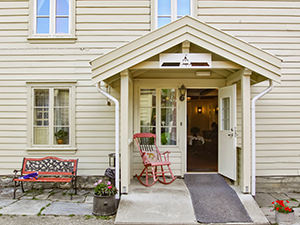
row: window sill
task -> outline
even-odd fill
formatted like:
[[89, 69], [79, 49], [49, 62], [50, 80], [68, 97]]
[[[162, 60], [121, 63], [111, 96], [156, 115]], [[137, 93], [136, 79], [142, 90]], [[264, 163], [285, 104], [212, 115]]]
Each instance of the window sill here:
[[43, 44], [52, 43], [75, 43], [77, 39], [75, 36], [32, 36], [27, 38], [28, 42], [34, 44], [38, 44], [45, 43]]
[[77, 152], [77, 148], [67, 147], [38, 147], [35, 147], [31, 148], [27, 148], [26, 150], [28, 154], [36, 154], [45, 153], [49, 154], [53, 153], [66, 154], [75, 154]]

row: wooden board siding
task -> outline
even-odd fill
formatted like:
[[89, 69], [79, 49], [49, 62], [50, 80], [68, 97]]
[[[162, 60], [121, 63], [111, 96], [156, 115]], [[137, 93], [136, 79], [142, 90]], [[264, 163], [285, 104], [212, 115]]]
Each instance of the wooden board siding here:
[[[198, 18], [203, 21], [270, 53], [275, 55], [283, 60], [282, 69], [282, 81], [281, 85], [276, 85], [272, 91], [257, 102], [257, 176], [280, 175], [299, 175], [300, 171], [300, 116], [299, 112], [300, 108], [300, 91], [299, 87], [300, 71], [300, 1], [206, 1], [198, 0]], [[258, 94], [262, 90], [267, 87], [268, 83], [266, 82], [256, 86], [252, 90], [253, 96]]]
[[[21, 167], [22, 158], [33, 154], [26, 151], [27, 135], [27, 90], [26, 81], [47, 80], [77, 80], [76, 89], [76, 142], [77, 150], [76, 154], [51, 152], [35, 153], [34, 156], [54, 155], [64, 158], [79, 158], [79, 175], [103, 175], [105, 170], [108, 166], [108, 154], [114, 152], [114, 106], [106, 106], [106, 99], [96, 90], [95, 86], [91, 81], [91, 71], [89, 61], [141, 36], [150, 31], [150, 0], [126, 1], [111, 0], [107, 1], [99, 0], [76, 0], [76, 35], [77, 39], [75, 43], [51, 43], [37, 44], [29, 43], [27, 39], [29, 32], [29, 4], [28, 0], [9, 0], [0, 2], [0, 174], [12, 174], [13, 169]], [[111, 94], [118, 95], [114, 90]]]
[[[26, 149], [27, 127], [27, 96], [26, 81], [58, 79], [69, 80], [77, 80], [76, 91], [76, 141], [78, 150], [76, 154], [41, 153], [40, 156], [55, 154], [64, 158], [80, 158], [79, 175], [102, 175], [108, 164], [107, 154], [114, 151], [114, 107], [106, 106], [106, 99], [99, 93], [91, 82], [91, 71], [89, 61], [145, 34], [150, 31], [150, 0], [76, 0], [76, 42], [72, 44], [68, 43], [53, 43], [35, 44], [29, 43], [27, 39], [29, 32], [29, 5], [28, 0], [8, 0], [0, 2], [0, 174], [11, 174], [12, 170], [19, 167], [23, 156], [28, 156]], [[257, 176], [278, 175], [299, 175], [300, 169], [300, 115], [300, 78], [300, 1], [206, 1], [198, 0], [197, 17], [203, 21], [283, 59], [283, 70], [282, 85], [276, 85], [273, 91], [258, 102], [257, 111]], [[176, 173], [180, 174], [181, 152], [174, 152], [173, 159]], [[253, 88], [253, 96], [266, 87], [266, 83]], [[140, 162], [140, 158], [135, 151], [134, 162]], [[134, 164], [134, 169], [138, 169], [138, 164]]]

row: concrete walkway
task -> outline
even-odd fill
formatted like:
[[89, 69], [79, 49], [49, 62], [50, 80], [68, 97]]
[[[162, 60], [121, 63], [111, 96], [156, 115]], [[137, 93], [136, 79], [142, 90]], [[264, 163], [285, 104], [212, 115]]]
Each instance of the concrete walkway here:
[[[175, 182], [169, 185], [163, 185], [158, 183], [151, 187], [144, 187], [136, 181], [130, 185], [130, 191], [128, 195], [123, 195], [120, 202], [119, 207], [115, 221], [115, 224], [190, 224], [188, 225], [198, 224], [194, 215], [194, 212], [189, 192], [182, 179], [177, 179]], [[234, 188], [246, 210], [253, 221], [253, 223], [242, 223], [245, 224], [269, 224], [268, 221], [254, 200], [251, 195], [245, 195], [239, 192]]]
[[289, 200], [290, 203], [288, 205], [293, 207], [294, 211], [295, 211], [295, 220], [293, 223], [289, 224], [286, 223], [278, 225], [289, 225], [293, 224], [294, 225], [300, 225], [300, 193], [281, 193], [271, 192], [269, 193], [257, 193], [255, 199], [262, 210], [271, 224], [275, 224], [275, 213], [272, 209], [272, 202], [278, 200]]
[[[136, 182], [132, 185], [130, 194], [122, 196], [119, 209], [116, 217], [96, 217], [92, 215], [92, 210], [93, 190], [80, 190], [76, 196], [73, 196], [73, 200], [70, 200], [70, 193], [73, 193], [67, 189], [50, 189], [40, 190], [30, 189], [24, 194], [18, 189], [16, 200], [12, 200], [13, 188], [0, 188], [0, 224], [7, 225], [22, 224], [26, 225], [55, 224], [69, 225], [74, 224], [78, 225], [85, 224], [93, 225], [96, 224], [113, 225], [114, 221], [118, 224], [150, 224], [144, 218], [150, 219], [152, 224], [196, 224], [193, 210], [189, 194], [182, 180], [178, 179], [173, 184], [165, 186], [166, 185], [156, 184], [150, 188], [145, 187]], [[277, 199], [290, 200], [290, 205], [294, 207], [296, 219], [293, 225], [300, 225], [300, 193], [257, 193], [256, 198], [257, 204], [250, 195], [245, 195], [236, 190], [238, 195], [255, 224], [271, 224], [275, 224], [275, 214], [272, 210], [272, 202]], [[262, 211], [268, 220], [263, 220]], [[162, 221], [158, 218], [160, 215], [164, 218]], [[261, 210], [257, 209], [259, 204]], [[279, 224], [283, 225], [289, 224]]]
[[92, 215], [93, 190], [82, 190], [78, 191], [78, 195], [74, 195], [71, 201], [70, 196], [73, 190], [65, 189], [30, 189], [24, 193], [18, 190], [16, 199], [12, 200], [13, 192], [13, 188], [0, 188], [0, 224], [23, 224], [29, 225], [42, 224], [46, 225], [51, 224], [61, 224], [65, 225], [72, 224], [101, 224], [110, 225], [114, 224], [114, 216], [110, 217], [96, 217]]

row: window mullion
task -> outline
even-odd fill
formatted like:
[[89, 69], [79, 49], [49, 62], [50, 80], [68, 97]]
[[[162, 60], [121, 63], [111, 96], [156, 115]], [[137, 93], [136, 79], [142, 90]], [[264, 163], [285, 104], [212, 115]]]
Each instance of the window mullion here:
[[55, 19], [56, 15], [56, 0], [50, 0], [50, 34], [53, 34], [51, 35], [55, 34], [55, 23], [56, 19], [55, 21], [56, 17]]
[[173, 21], [177, 19], [176, 16], [177, 18], [177, 0], [170, 0], [171, 2], [171, 21]]
[[49, 144], [51, 147], [54, 143], [53, 137], [54, 135], [53, 136], [54, 128], [54, 88], [50, 88], [49, 93]]

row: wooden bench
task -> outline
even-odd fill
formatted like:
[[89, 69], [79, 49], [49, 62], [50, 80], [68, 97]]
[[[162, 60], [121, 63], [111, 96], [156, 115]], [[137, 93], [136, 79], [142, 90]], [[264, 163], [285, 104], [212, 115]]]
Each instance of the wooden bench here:
[[[14, 185], [14, 192], [13, 197], [15, 200], [17, 186], [21, 186], [22, 191], [24, 192], [23, 182], [51, 182], [70, 183], [74, 189], [77, 195], [77, 188], [76, 184], [77, 180], [77, 173], [78, 159], [70, 159], [66, 160], [55, 157], [50, 157], [38, 158], [24, 158], [23, 161], [21, 170], [14, 170], [15, 175], [13, 179]], [[25, 179], [21, 177], [27, 174], [36, 173], [34, 172], [38, 172], [38, 179], [32, 178]], [[71, 197], [72, 200], [72, 194]]]

